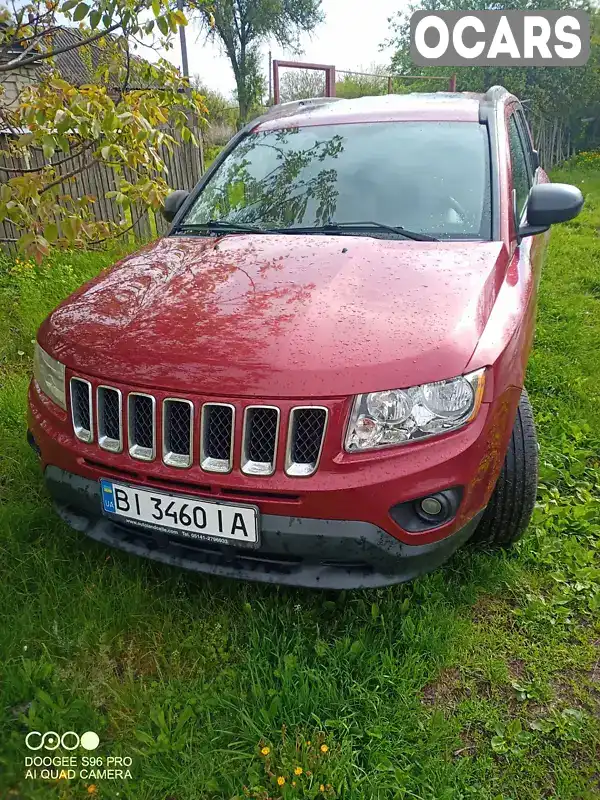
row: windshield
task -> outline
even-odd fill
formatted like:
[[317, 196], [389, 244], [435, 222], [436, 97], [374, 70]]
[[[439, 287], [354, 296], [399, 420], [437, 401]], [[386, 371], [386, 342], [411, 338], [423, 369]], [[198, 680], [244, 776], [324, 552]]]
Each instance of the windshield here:
[[[243, 138], [214, 173], [182, 222], [182, 226], [203, 224], [211, 220], [223, 220], [274, 229], [315, 228], [333, 223], [377, 222], [445, 239], [489, 239], [491, 230], [489, 150], [485, 126], [470, 122], [425, 122], [361, 123], [303, 127], [254, 132]], [[378, 230], [377, 235], [395, 237], [393, 232]]]

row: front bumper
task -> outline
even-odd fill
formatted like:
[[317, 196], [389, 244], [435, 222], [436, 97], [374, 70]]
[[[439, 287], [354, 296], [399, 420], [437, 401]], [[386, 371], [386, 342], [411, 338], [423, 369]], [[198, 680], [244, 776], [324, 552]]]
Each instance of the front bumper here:
[[472, 535], [483, 512], [479, 513], [453, 534], [435, 542], [419, 545], [408, 545], [391, 536], [375, 524], [349, 520], [330, 520], [261, 514], [261, 547], [255, 551], [206, 542], [192, 542], [153, 531], [117, 524], [101, 514], [100, 488], [98, 482], [71, 473], [52, 465], [45, 469], [45, 480], [60, 515], [70, 526], [97, 541], [136, 555], [189, 570], [226, 577], [303, 587], [330, 589], [370, 588], [408, 581], [441, 565]]

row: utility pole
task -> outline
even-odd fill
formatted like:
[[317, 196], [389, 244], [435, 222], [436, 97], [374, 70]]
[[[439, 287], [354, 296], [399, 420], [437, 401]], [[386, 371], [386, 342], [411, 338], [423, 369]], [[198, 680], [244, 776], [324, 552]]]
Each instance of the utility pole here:
[[269, 91], [268, 106], [272, 105], [272, 53], [270, 49], [268, 54], [269, 58], [269, 66], [268, 70], [269, 80]]
[[[183, 76], [189, 80], [189, 67], [188, 58], [185, 26], [181, 25], [179, 27], [181, 58], [181, 64]], [[194, 115], [190, 112], [187, 113], [189, 127], [195, 131], [199, 138], [199, 146], [200, 174], [204, 174], [204, 158], [202, 136], [201, 131], [196, 127]], [[180, 11], [184, 11], [184, 0], [177, 0], [177, 6]], [[191, 92], [191, 88], [189, 85], [186, 90], [189, 95]]]
[[[187, 49], [185, 26], [180, 25], [179, 28], [182, 67], [182, 72], [185, 77], [189, 78], [189, 69]], [[184, 11], [184, 0], [178, 0], [177, 5], [180, 11]]]

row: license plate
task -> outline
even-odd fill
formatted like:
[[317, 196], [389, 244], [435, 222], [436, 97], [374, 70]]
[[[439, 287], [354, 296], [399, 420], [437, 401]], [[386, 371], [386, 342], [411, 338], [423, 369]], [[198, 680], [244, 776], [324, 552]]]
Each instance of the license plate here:
[[258, 545], [258, 510], [255, 506], [234, 505], [177, 494], [172, 494], [119, 483], [105, 479], [100, 480], [103, 511], [109, 516], [122, 518], [133, 524], [192, 539], [233, 542], [254, 546]]

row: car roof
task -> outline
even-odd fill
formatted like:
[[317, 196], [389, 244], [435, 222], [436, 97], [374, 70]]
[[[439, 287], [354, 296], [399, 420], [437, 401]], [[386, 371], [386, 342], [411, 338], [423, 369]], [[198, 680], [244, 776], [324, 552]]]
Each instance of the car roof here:
[[274, 107], [251, 126], [254, 131], [276, 130], [291, 127], [368, 122], [405, 121], [455, 121], [478, 122], [480, 105], [485, 98], [483, 94], [466, 93], [437, 92], [433, 93], [414, 93], [399, 95], [370, 96], [354, 99], [316, 98], [290, 102]]

